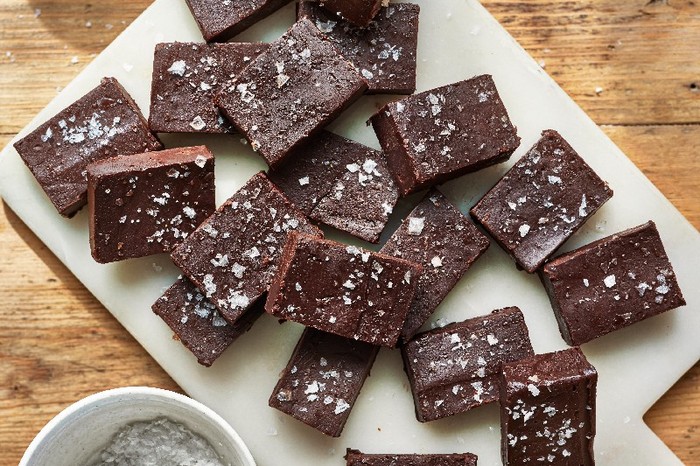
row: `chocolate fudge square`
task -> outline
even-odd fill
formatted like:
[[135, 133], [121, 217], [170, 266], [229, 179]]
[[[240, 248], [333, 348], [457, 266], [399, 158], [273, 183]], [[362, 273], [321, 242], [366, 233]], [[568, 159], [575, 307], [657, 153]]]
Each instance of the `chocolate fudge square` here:
[[485, 315], [419, 334], [400, 348], [413, 394], [417, 419], [422, 423], [454, 415], [498, 400], [498, 379], [501, 364], [534, 355], [522, 313], [517, 307], [510, 307]]
[[580, 345], [601, 336], [686, 304], [655, 224], [650, 221], [644, 224], [612, 235], [555, 258], [544, 266], [541, 275], [551, 301], [563, 337], [569, 345]]
[[240, 336], [249, 330], [255, 321], [264, 311], [263, 303], [261, 299], [232, 325], [222, 318], [216, 308], [192, 282], [181, 275], [176, 282], [152, 305], [153, 312], [162, 318], [173, 331], [178, 340], [189, 350], [194, 354], [200, 364], [208, 367]]
[[491, 76], [483, 75], [474, 78], [416, 94], [388, 104], [370, 119], [381, 145], [387, 155], [392, 172], [403, 196], [459, 176], [507, 160], [520, 142]]
[[346, 20], [355, 25], [361, 27], [367, 27], [375, 16], [378, 14], [382, 6], [386, 6], [390, 0], [319, 0], [320, 5], [328, 12]]
[[318, 228], [310, 224], [308, 220], [269, 180], [262, 171], [254, 176], [195, 231], [172, 252], [171, 256], [174, 262], [217, 308], [224, 319], [233, 324], [267, 291], [277, 268], [288, 233], [298, 230], [313, 235], [323, 235]]
[[215, 196], [214, 157], [204, 145], [138, 154], [126, 157], [119, 156], [98, 161], [88, 165], [88, 197], [90, 242], [92, 254], [97, 262], [105, 263], [171, 251], [216, 210]]
[[377, 242], [398, 199], [398, 191], [388, 169], [384, 153], [324, 130], [293, 152], [286, 163], [269, 173], [270, 179], [311, 219], [336, 228], [370, 242]]
[[553, 464], [559, 466], [594, 466], [593, 444], [596, 429], [595, 420], [597, 373], [578, 347], [561, 351], [538, 355], [503, 365], [500, 377], [500, 404], [502, 439], [502, 463], [509, 466], [541, 464]]
[[355, 402], [375, 360], [379, 347], [306, 327], [269, 400], [269, 405], [289, 415], [331, 437], [339, 437], [349, 416]]
[[225, 42], [267, 16], [268, 16], [292, 0], [186, 0], [197, 24], [207, 42]]
[[397, 341], [416, 288], [416, 279], [422, 270], [419, 265], [389, 256], [361, 249], [357, 247], [302, 234], [289, 234], [278, 272], [273, 281], [266, 304], [266, 311], [275, 316], [331, 333], [376, 345], [393, 347]]
[[232, 127], [223, 117], [214, 103], [214, 95], [224, 86], [254, 58], [267, 48], [267, 44], [253, 43], [226, 43], [222, 44], [182, 43], [175, 42], [157, 44], [155, 49], [152, 80], [149, 124], [152, 131], [167, 133], [232, 133]]
[[346, 466], [477, 466], [477, 456], [470, 453], [432, 454], [372, 454], [362, 453], [361, 451], [348, 448], [345, 456], [346, 462]]
[[531, 273], [537, 269], [611, 197], [613, 192], [586, 163], [572, 147], [555, 130], [545, 130], [540, 139], [470, 211], [473, 218], [480, 223], [513, 258], [520, 267]]
[[345, 58], [352, 62], [368, 83], [368, 94], [388, 93], [393, 94], [412, 94], [416, 88], [416, 58], [420, 7], [414, 4], [404, 3], [396, 3], [382, 9], [367, 27], [359, 27], [321, 9], [315, 1], [301, 1], [298, 5], [298, 18], [308, 17], [333, 43]]
[[13, 145], [16, 150], [60, 214], [70, 218], [87, 203], [87, 178], [86, 167], [90, 162], [119, 155], [128, 155], [161, 149], [162, 145], [150, 131], [146, 121], [136, 104], [115, 78], [104, 78], [98, 86]]
[[418, 279], [415, 298], [403, 327], [401, 337], [404, 342], [410, 339], [434, 312], [437, 307], [476, 260], [485, 252], [489, 245], [488, 238], [439, 191], [431, 190], [411, 213], [406, 218], [383, 247], [380, 252], [421, 264], [424, 270]]
[[323, 34], [307, 19], [301, 19], [286, 33], [269, 47], [267, 51], [253, 60], [250, 65], [237, 75], [232, 84], [217, 95], [217, 104], [225, 115], [249, 141], [272, 168], [283, 160], [289, 152], [306, 139], [318, 132], [347, 106], [363, 94], [367, 87], [366, 82]]

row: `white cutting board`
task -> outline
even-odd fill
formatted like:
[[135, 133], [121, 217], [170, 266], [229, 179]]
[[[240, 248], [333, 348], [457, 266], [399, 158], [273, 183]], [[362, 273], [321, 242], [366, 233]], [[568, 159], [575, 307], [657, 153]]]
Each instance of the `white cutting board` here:
[[[697, 309], [700, 297], [697, 265], [700, 261], [700, 235], [476, 0], [416, 0], [421, 6], [418, 83], [419, 91], [486, 73], [492, 74], [523, 143], [510, 162], [462, 177], [444, 186], [445, 193], [465, 211], [537, 140], [542, 129], [553, 128], [561, 132], [602, 178], [608, 181], [616, 194], [566, 246], [566, 250], [652, 219], [657, 223], [688, 305], [585, 345], [584, 352], [599, 371], [598, 432], [594, 448], [599, 466], [675, 465], [681, 463], [643, 423], [642, 414], [700, 357], [700, 314]], [[144, 347], [189, 395], [209, 406], [230, 422], [249, 446], [260, 466], [340, 466], [346, 446], [369, 452], [476, 452], [481, 466], [500, 465], [498, 409], [495, 405], [424, 425], [415, 420], [412, 400], [398, 351], [382, 350], [355, 406], [341, 439], [331, 439], [267, 406], [267, 400], [303, 327], [293, 323], [281, 324], [266, 314], [210, 368], [200, 367], [186, 349], [172, 339], [170, 329], [150, 311], [150, 305], [178, 275], [166, 254], [104, 266], [94, 262], [89, 253], [86, 211], [69, 221], [59, 216], [10, 145], [0, 155], [0, 193], [7, 203]], [[183, 0], [157, 0], [20, 133], [21, 137], [95, 86], [103, 76], [116, 76], [147, 114], [154, 44], [161, 41], [201, 41], [201, 36]], [[444, 301], [433, 321], [451, 322], [483, 314], [497, 308], [516, 305], [523, 309], [537, 353], [564, 348], [547, 297], [537, 277], [516, 271], [513, 263], [495, 243]], [[164, 138], [167, 146], [208, 143], [217, 157], [217, 201], [221, 203], [265, 164], [234, 136], [171, 136]], [[386, 97], [364, 97], [331, 126], [335, 131], [378, 148], [374, 133], [364, 123]], [[275, 40], [294, 20], [293, 4], [245, 32], [238, 40]], [[411, 208], [405, 201], [397, 210], [394, 223]]]

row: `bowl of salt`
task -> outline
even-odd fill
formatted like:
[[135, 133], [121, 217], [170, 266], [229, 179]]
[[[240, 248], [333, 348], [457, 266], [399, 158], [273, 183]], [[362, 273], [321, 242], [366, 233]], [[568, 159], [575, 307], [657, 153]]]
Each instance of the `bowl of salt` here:
[[226, 421], [206, 406], [188, 397], [168, 390], [146, 387], [125, 387], [97, 393], [78, 401], [61, 412], [48, 423], [31, 443], [18, 466], [114, 466], [127, 464], [233, 466], [255, 466], [255, 461], [240, 437]]

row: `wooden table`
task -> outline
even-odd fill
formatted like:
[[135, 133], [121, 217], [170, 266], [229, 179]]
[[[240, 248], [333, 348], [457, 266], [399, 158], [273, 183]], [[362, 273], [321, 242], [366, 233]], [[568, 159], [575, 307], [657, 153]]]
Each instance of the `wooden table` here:
[[[533, 0], [482, 0], [485, 5], [698, 229], [700, 222], [700, 34], [700, 2], [688, 0], [583, 0], [573, 1]], [[135, 341], [3, 203], [0, 218], [0, 465], [16, 465], [27, 445], [45, 423], [67, 405], [95, 391], [126, 385], [148, 385], [181, 390]], [[0, 11], [0, 147], [4, 145], [149, 4], [149, 0], [1, 0]], [[700, 465], [700, 365], [696, 365], [646, 414], [646, 421], [686, 464]]]

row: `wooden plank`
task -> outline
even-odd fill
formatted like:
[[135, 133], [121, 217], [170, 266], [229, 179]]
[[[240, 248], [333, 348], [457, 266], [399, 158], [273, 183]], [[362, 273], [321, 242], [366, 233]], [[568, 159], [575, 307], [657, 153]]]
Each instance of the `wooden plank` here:
[[[700, 93], [689, 86], [700, 79], [700, 5], [696, 1], [600, 0], [563, 1], [543, 0], [482, 0], [484, 4], [599, 124], [614, 123], [603, 129], [696, 227], [700, 229], [700, 204], [698, 184], [700, 125], [679, 126], [680, 123], [700, 123]], [[0, 296], [4, 297], [0, 306], [0, 391], [0, 465], [16, 465], [33, 436], [53, 416], [70, 403], [95, 391], [119, 386], [143, 384], [178, 390], [177, 386], [118, 323], [22, 223], [4, 205], [0, 212]], [[0, 136], [1, 147], [27, 122], [134, 18], [152, 2], [148, 0], [105, 0], [89, 3], [82, 0], [3, 0], [0, 4]], [[686, 464], [700, 464], [700, 365], [696, 365], [644, 418]]]

